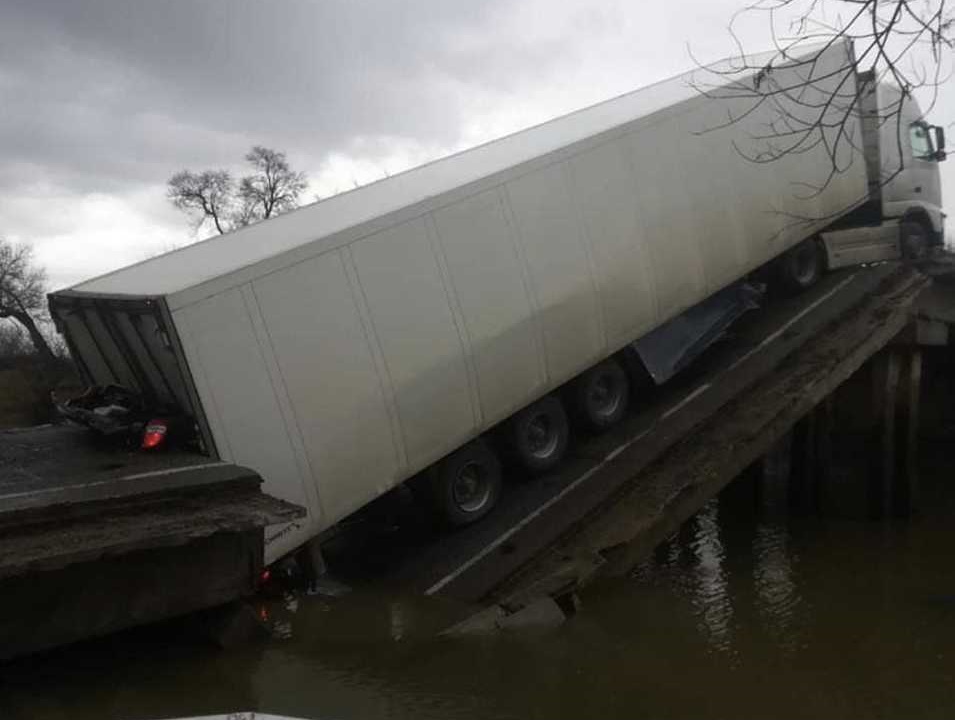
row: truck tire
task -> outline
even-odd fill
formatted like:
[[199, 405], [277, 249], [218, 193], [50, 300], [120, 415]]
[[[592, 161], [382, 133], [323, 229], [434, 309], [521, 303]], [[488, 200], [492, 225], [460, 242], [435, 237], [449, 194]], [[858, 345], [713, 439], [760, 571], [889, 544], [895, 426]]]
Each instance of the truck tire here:
[[515, 460], [525, 469], [535, 474], [543, 473], [554, 468], [563, 458], [567, 450], [569, 438], [569, 428], [566, 414], [560, 401], [555, 395], [547, 395], [516, 414], [508, 421], [506, 429], [506, 438], [508, 446]]
[[783, 290], [790, 294], [795, 294], [807, 289], [815, 284], [820, 278], [824, 271], [824, 262], [819, 245], [813, 237], [793, 247], [776, 260], [775, 267], [775, 275]]
[[627, 374], [615, 359], [607, 359], [585, 372], [571, 383], [570, 398], [575, 420], [587, 431], [597, 433], [604, 431], [620, 422], [626, 416], [630, 395], [630, 384]]
[[917, 220], [907, 219], [900, 222], [900, 247], [903, 259], [918, 260], [924, 256], [928, 247], [931, 243], [932, 237], [923, 223]]
[[487, 442], [480, 438], [458, 449], [440, 461], [432, 468], [429, 486], [431, 505], [441, 520], [453, 527], [462, 527], [476, 522], [488, 514], [496, 505], [500, 497], [502, 486], [501, 466], [496, 454]]

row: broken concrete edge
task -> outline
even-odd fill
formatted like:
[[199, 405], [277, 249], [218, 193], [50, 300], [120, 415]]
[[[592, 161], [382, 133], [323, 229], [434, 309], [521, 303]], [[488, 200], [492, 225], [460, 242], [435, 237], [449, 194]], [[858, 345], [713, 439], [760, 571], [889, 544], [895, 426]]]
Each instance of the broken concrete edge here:
[[542, 587], [537, 594], [528, 593], [523, 602], [513, 598], [510, 604], [491, 603], [439, 634], [445, 637], [459, 637], [473, 635], [482, 635], [494, 632], [516, 630], [542, 630], [556, 627], [577, 614], [581, 607], [581, 601], [576, 591], [576, 585], [564, 583], [561, 588], [552, 588], [552, 593], [544, 592]]
[[141, 507], [139, 513], [128, 513], [112, 520], [85, 518], [44, 530], [42, 526], [31, 526], [23, 529], [21, 534], [5, 533], [5, 542], [0, 551], [0, 579], [33, 573], [55, 571], [67, 566], [112, 558], [155, 548], [183, 546], [213, 535], [261, 530], [268, 525], [301, 517], [305, 509], [257, 491], [253, 492], [229, 493], [211, 499], [209, 507], [198, 507], [190, 503], [170, 521], [165, 512], [162, 518], [151, 514], [158, 506], [148, 505]]
[[462, 621], [439, 634], [444, 637], [455, 637], [478, 636], [504, 631], [546, 630], [560, 626], [569, 616], [568, 609], [572, 607], [575, 613], [578, 606], [578, 600], [562, 599], [559, 603], [557, 599], [547, 596], [538, 598], [527, 605], [510, 611], [498, 604], [484, 608]]
[[0, 509], [0, 527], [18, 527], [33, 524], [56, 523], [68, 518], [96, 517], [108, 512], [126, 512], [143, 506], [197, 499], [232, 493], [261, 492], [262, 478], [256, 473], [240, 466], [224, 464], [209, 464], [189, 468], [171, 469], [135, 476], [129, 476], [92, 483], [82, 486], [68, 486], [0, 495], [3, 505]]
[[[653, 531], [642, 541], [634, 543], [634, 524], [630, 524], [630, 537], [588, 538], [585, 529], [617, 506], [612, 500], [596, 508], [560, 538], [558, 546], [550, 549], [548, 557], [533, 559], [507, 578], [486, 597], [498, 607], [529, 606], [535, 602], [534, 598], [549, 597], [575, 591], [592, 581], [598, 575], [617, 575], [632, 567], [692, 514], [695, 497], [704, 490], [705, 482], [681, 487], [659, 511], [638, 525]], [[931, 278], [903, 266], [882, 282], [877, 290], [841, 318], [819, 332], [823, 333], [837, 324], [855, 321], [865, 314], [878, 316], [886, 330], [850, 349], [839, 363], [838, 372], [834, 372], [841, 380], [830, 379], [813, 389], [814, 393], [798, 404], [808, 411], [812, 407], [815, 396], [824, 389], [834, 390], [836, 385], [857, 370], [867, 358], [889, 343], [914, 317], [913, 306], [920, 293], [931, 283]], [[774, 417], [767, 426], [769, 442], [779, 439], [798, 419], [792, 407], [784, 418]], [[616, 497], [628, 496], [635, 478], [623, 485]], [[661, 455], [661, 460], [672, 452], [672, 448]], [[659, 460], [644, 469], [650, 471]]]

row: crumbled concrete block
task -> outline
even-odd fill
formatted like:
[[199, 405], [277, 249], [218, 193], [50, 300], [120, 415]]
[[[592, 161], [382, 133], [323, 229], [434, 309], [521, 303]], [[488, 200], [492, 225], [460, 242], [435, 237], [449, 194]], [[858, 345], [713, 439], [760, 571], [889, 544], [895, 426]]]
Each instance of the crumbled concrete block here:
[[566, 615], [557, 602], [549, 597], [544, 597], [514, 612], [509, 613], [497, 605], [486, 608], [441, 633], [444, 636], [460, 636], [486, 634], [504, 630], [508, 631], [549, 628], [558, 626], [564, 622]]
[[478, 612], [441, 633], [442, 636], [458, 636], [490, 633], [499, 629], [498, 621], [507, 614], [500, 606], [494, 605]]
[[513, 613], [505, 616], [498, 620], [498, 628], [505, 630], [515, 630], [536, 629], [557, 627], [565, 621], [566, 616], [556, 601], [548, 597], [536, 601]]

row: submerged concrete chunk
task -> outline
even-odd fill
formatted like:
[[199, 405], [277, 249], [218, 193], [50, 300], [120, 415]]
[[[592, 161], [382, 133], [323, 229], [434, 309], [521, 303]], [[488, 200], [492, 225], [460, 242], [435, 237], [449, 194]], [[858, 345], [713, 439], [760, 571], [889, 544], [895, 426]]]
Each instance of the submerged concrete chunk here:
[[505, 611], [498, 605], [493, 605], [478, 612], [459, 623], [442, 632], [441, 636], [460, 636], [489, 633], [498, 629], [498, 621], [506, 615]]
[[549, 597], [542, 598], [514, 613], [504, 617], [497, 622], [500, 629], [508, 630], [549, 628], [556, 627], [564, 622], [566, 618], [565, 614], [556, 601]]
[[547, 628], [556, 627], [564, 622], [566, 615], [556, 601], [549, 597], [544, 597], [510, 614], [498, 605], [485, 608], [440, 634], [444, 636], [459, 636], [486, 634], [490, 632]]

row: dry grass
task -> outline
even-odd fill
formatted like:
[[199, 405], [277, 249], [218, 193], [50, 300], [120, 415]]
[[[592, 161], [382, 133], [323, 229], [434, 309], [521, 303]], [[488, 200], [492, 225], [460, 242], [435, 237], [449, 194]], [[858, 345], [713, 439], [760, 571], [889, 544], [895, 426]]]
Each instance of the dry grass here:
[[62, 389], [75, 390], [78, 382], [71, 367], [65, 362], [63, 366], [44, 371], [39, 368], [35, 362], [26, 361], [13, 363], [5, 367], [0, 367], [0, 429], [30, 426], [50, 422], [53, 415], [53, 409], [50, 400], [50, 389], [57, 387], [58, 394], [63, 394]]
[[44, 403], [45, 398], [40, 396], [36, 387], [29, 377], [29, 373], [19, 368], [0, 370], [0, 428], [18, 427], [32, 425], [43, 421], [38, 410]]

